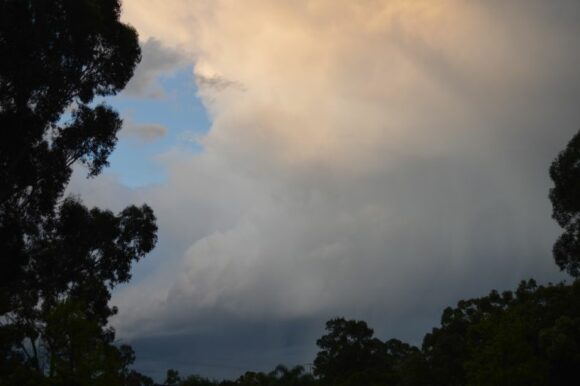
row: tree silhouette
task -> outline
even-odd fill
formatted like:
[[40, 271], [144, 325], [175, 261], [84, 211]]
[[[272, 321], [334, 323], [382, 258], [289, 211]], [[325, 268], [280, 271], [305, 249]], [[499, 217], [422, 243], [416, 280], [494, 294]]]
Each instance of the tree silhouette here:
[[314, 378], [310, 374], [306, 374], [303, 366], [296, 366], [290, 369], [283, 365], [278, 365], [269, 375], [272, 380], [271, 384], [275, 385], [286, 386], [305, 385], [303, 386], [314, 384]]
[[328, 333], [316, 341], [320, 349], [314, 361], [314, 373], [331, 384], [345, 379], [355, 373], [386, 365], [386, 352], [384, 344], [378, 339], [373, 337], [373, 330], [363, 321], [346, 320], [342, 317], [329, 320], [326, 324], [326, 329]]
[[126, 369], [134, 357], [130, 348], [113, 346], [114, 332], [107, 324], [107, 319], [117, 311], [108, 305], [111, 290], [116, 284], [129, 281], [131, 264], [142, 257], [154, 247], [156, 240], [155, 216], [148, 206], [130, 206], [116, 215], [109, 211], [84, 207], [79, 199], [62, 197], [75, 163], [85, 164], [91, 177], [100, 173], [114, 147], [121, 120], [113, 109], [94, 98], [116, 94], [126, 85], [140, 59], [140, 50], [135, 30], [119, 21], [121, 7], [119, 0], [0, 0], [0, 127], [4, 130], [0, 146], [0, 381], [2, 385], [49, 384], [53, 385], [92, 384], [120, 384], [131, 375], [133, 383], [147, 380]]
[[553, 207], [553, 217], [564, 230], [564, 231], [555, 244], [553, 250], [555, 261], [560, 268], [576, 278], [580, 275], [580, 130], [571, 140], [566, 147], [553, 162], [550, 169], [550, 176], [554, 183], [554, 187], [550, 191], [550, 197]]
[[521, 283], [515, 292], [507, 291], [501, 294], [495, 291], [484, 297], [460, 301], [455, 308], [447, 308], [443, 313], [441, 325], [425, 336], [423, 343], [423, 351], [427, 366], [424, 378], [431, 385], [570, 385], [576, 384], [576, 370], [580, 364], [579, 348], [580, 342], [580, 283], [539, 286], [532, 279]]
[[35, 232], [44, 217], [51, 215], [70, 178], [72, 165], [78, 161], [87, 165], [90, 176], [98, 174], [107, 163], [107, 158], [113, 149], [121, 122], [116, 112], [104, 104], [91, 105], [95, 96], [112, 95], [122, 89], [130, 78], [140, 55], [136, 32], [130, 27], [119, 22], [120, 4], [115, 0], [92, 1], [88, 0], [57, 0], [48, 2], [41, 0], [1, 0], [0, 5], [0, 116], [0, 126], [4, 130], [0, 144], [0, 236], [3, 244], [1, 285], [7, 288], [6, 281], [16, 280], [29, 259], [23, 235]]

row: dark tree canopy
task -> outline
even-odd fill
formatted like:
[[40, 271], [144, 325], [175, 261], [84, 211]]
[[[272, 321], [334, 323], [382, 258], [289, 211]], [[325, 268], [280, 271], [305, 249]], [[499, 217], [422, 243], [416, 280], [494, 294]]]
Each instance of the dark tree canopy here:
[[118, 0], [0, 0], [0, 126], [3, 135], [0, 144], [0, 239], [3, 245], [1, 284], [16, 277], [28, 260], [21, 235], [32, 232], [45, 216], [51, 215], [70, 178], [72, 164], [79, 161], [87, 165], [90, 176], [98, 174], [107, 163], [107, 158], [113, 149], [121, 122], [117, 113], [105, 104], [91, 104], [95, 96], [112, 95], [122, 89], [131, 77], [135, 66], [140, 59], [140, 50], [135, 30], [119, 22], [120, 4]]
[[[103, 105], [95, 106], [88, 105], [95, 96], [111, 95], [121, 90], [132, 76], [134, 68], [141, 58], [136, 32], [130, 27], [119, 22], [120, 5], [118, 0], [57, 0], [53, 1], [33, 0], [3, 0], [0, 4], [0, 123], [4, 133], [0, 147], [2, 187], [1, 203], [23, 195], [27, 197], [47, 195], [45, 209], [52, 210], [52, 198], [61, 191], [67, 179], [71, 163], [80, 160], [87, 164], [91, 174], [97, 174], [107, 162], [106, 158], [115, 142], [115, 133], [121, 127], [116, 112]], [[65, 109], [71, 109], [71, 119], [62, 120]], [[24, 192], [34, 187], [34, 195]], [[44, 200], [35, 197], [35, 202]]]
[[578, 384], [577, 374], [580, 363], [580, 282], [542, 286], [531, 280], [521, 282], [517, 290], [500, 293], [492, 291], [486, 296], [461, 301], [454, 307], [448, 307], [443, 312], [440, 324], [424, 337], [421, 349], [395, 339], [383, 341], [373, 337], [373, 331], [365, 322], [340, 318], [327, 321], [327, 332], [317, 342], [320, 348], [315, 361], [315, 377], [305, 372], [301, 365], [290, 369], [280, 364], [271, 373], [248, 371], [232, 381], [215, 381], [195, 375], [181, 377], [176, 370], [169, 370], [163, 386], [236, 386], [412, 386], [574, 386]]
[[354, 374], [366, 370], [383, 367], [387, 364], [387, 355], [386, 348], [380, 340], [373, 337], [373, 330], [363, 321], [346, 320], [342, 317], [329, 320], [326, 324], [326, 329], [328, 333], [316, 341], [320, 349], [314, 361], [315, 374], [331, 383], [335, 383], [340, 379], [345, 379]]
[[560, 268], [575, 277], [580, 276], [580, 132], [578, 132], [554, 161], [550, 169], [550, 176], [554, 183], [554, 187], [550, 191], [550, 197], [553, 207], [553, 217], [564, 230], [562, 234], [555, 244], [553, 249], [555, 261]]
[[443, 313], [441, 326], [425, 336], [423, 350], [428, 368], [428, 376], [432, 385], [573, 385], [577, 383], [576, 374], [580, 361], [580, 283], [539, 286], [532, 280], [520, 284], [515, 292], [505, 292], [501, 294], [493, 290], [488, 296], [462, 301], [454, 308], [447, 308]]
[[110, 291], [115, 285], [129, 280], [131, 264], [152, 250], [156, 242], [155, 216], [148, 206], [131, 206], [116, 214], [106, 210], [86, 208], [79, 199], [63, 196], [75, 163], [85, 164], [89, 176], [99, 175], [113, 149], [122, 123], [116, 111], [94, 98], [114, 95], [126, 85], [140, 59], [140, 49], [135, 29], [119, 21], [121, 7], [119, 0], [0, 0], [0, 127], [2, 134], [0, 145], [0, 336], [0, 385], [88, 385], [147, 384], [148, 379], [126, 367], [135, 359], [130, 347], [113, 345], [114, 332], [106, 323], [117, 310], [109, 305]]

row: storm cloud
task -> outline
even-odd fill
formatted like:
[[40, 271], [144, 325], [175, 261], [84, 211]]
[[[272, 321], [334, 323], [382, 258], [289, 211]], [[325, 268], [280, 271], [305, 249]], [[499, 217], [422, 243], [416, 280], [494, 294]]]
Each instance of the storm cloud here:
[[[550, 218], [548, 166], [580, 125], [580, 45], [580, 8], [576, 2], [542, 2], [384, 1], [191, 1], [125, 0], [124, 17], [146, 38], [154, 38], [188, 58], [198, 79], [198, 93], [212, 119], [211, 129], [200, 141], [204, 151], [193, 154], [178, 148], [159, 156], [169, 175], [167, 183], [135, 190], [122, 188], [111, 175], [73, 185], [87, 202], [108, 206], [144, 200], [156, 210], [160, 229], [159, 248], [136, 268], [135, 280], [115, 294], [113, 301], [121, 310], [114, 323], [120, 335], [143, 351], [149, 370], [165, 365], [152, 347], [170, 346], [169, 352], [186, 359], [182, 367], [212, 373], [209, 362], [235, 364], [235, 358], [245, 357], [243, 366], [261, 368], [277, 362], [308, 363], [324, 320], [337, 315], [368, 320], [382, 338], [397, 337], [415, 342], [437, 322], [442, 308], [460, 299], [483, 294], [492, 289], [512, 289], [521, 280], [532, 276], [542, 281], [564, 279], [551, 259], [551, 246], [559, 230]], [[237, 87], [213, 87], [206, 79], [223, 79]], [[239, 336], [252, 336], [253, 346]], [[235, 373], [221, 369], [213, 374]]]

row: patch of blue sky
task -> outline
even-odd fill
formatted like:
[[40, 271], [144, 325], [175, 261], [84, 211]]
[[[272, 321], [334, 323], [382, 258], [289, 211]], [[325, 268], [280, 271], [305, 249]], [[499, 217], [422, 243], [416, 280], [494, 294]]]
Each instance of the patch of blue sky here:
[[193, 77], [192, 66], [187, 66], [168, 76], [163, 76], [158, 79], [163, 90], [164, 96], [157, 98], [134, 97], [121, 94], [112, 98], [108, 98], [107, 102], [119, 111], [126, 125], [136, 125], [134, 126], [153, 124], [165, 127], [166, 131], [163, 136], [149, 140], [144, 140], [134, 136], [121, 134], [116, 148], [109, 159], [111, 165], [106, 171], [117, 175], [123, 185], [131, 187], [139, 187], [163, 183], [166, 179], [166, 171], [163, 166], [158, 160], [158, 156], [176, 147], [183, 151], [200, 152], [203, 148], [193, 139], [208, 132], [211, 123], [205, 109], [197, 95], [197, 90]]

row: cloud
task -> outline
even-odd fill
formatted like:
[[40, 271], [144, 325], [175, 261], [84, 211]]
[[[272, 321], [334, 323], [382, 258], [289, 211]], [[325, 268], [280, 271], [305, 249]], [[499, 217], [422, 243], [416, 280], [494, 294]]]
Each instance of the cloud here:
[[233, 87], [243, 91], [244, 89], [243, 85], [237, 83], [216, 75], [210, 76], [206, 76], [199, 72], [196, 75], [196, 80], [198, 87], [204, 89], [209, 88], [218, 91], [222, 91], [230, 87]]
[[130, 121], [126, 123], [120, 133], [121, 136], [126, 136], [135, 138], [140, 140], [144, 142], [150, 142], [159, 139], [167, 134], [168, 130], [165, 126], [158, 124], [152, 123], [148, 123], [140, 124]]
[[[382, 338], [397, 337], [416, 341], [438, 320], [441, 309], [461, 298], [480, 295], [493, 288], [508, 289], [530, 275], [542, 280], [562, 280], [549, 255], [558, 230], [550, 218], [548, 165], [578, 127], [580, 91], [577, 40], [580, 27], [576, 2], [554, 4], [532, 1], [524, 8], [509, 2], [403, 1], [196, 1], [125, 0], [125, 17], [146, 37], [153, 37], [193, 59], [198, 83], [217, 78], [219, 87], [199, 87], [199, 95], [212, 118], [212, 128], [200, 141], [204, 151], [194, 155], [175, 149], [161, 157], [170, 177], [165, 185], [136, 190], [126, 195], [151, 204], [159, 218], [160, 238], [158, 250], [137, 266], [134, 281], [116, 293], [113, 301], [121, 309], [115, 323], [121, 336], [137, 340], [168, 333], [198, 338], [202, 346], [225, 332], [234, 335], [240, 325], [279, 325], [280, 347], [306, 344], [300, 330], [316, 331], [322, 320], [339, 315], [367, 319]], [[115, 188], [80, 188], [92, 203], [106, 204]], [[114, 180], [96, 180], [92, 184], [114, 185]], [[294, 320], [302, 321], [299, 328], [290, 327]]]
[[150, 98], [162, 98], [165, 94], [163, 88], [159, 82], [160, 75], [169, 75], [185, 65], [185, 57], [175, 49], [169, 48], [163, 45], [160, 41], [153, 38], [148, 38], [145, 42], [141, 44], [142, 52], [142, 59], [136, 69], [134, 75], [123, 91], [125, 95]]

